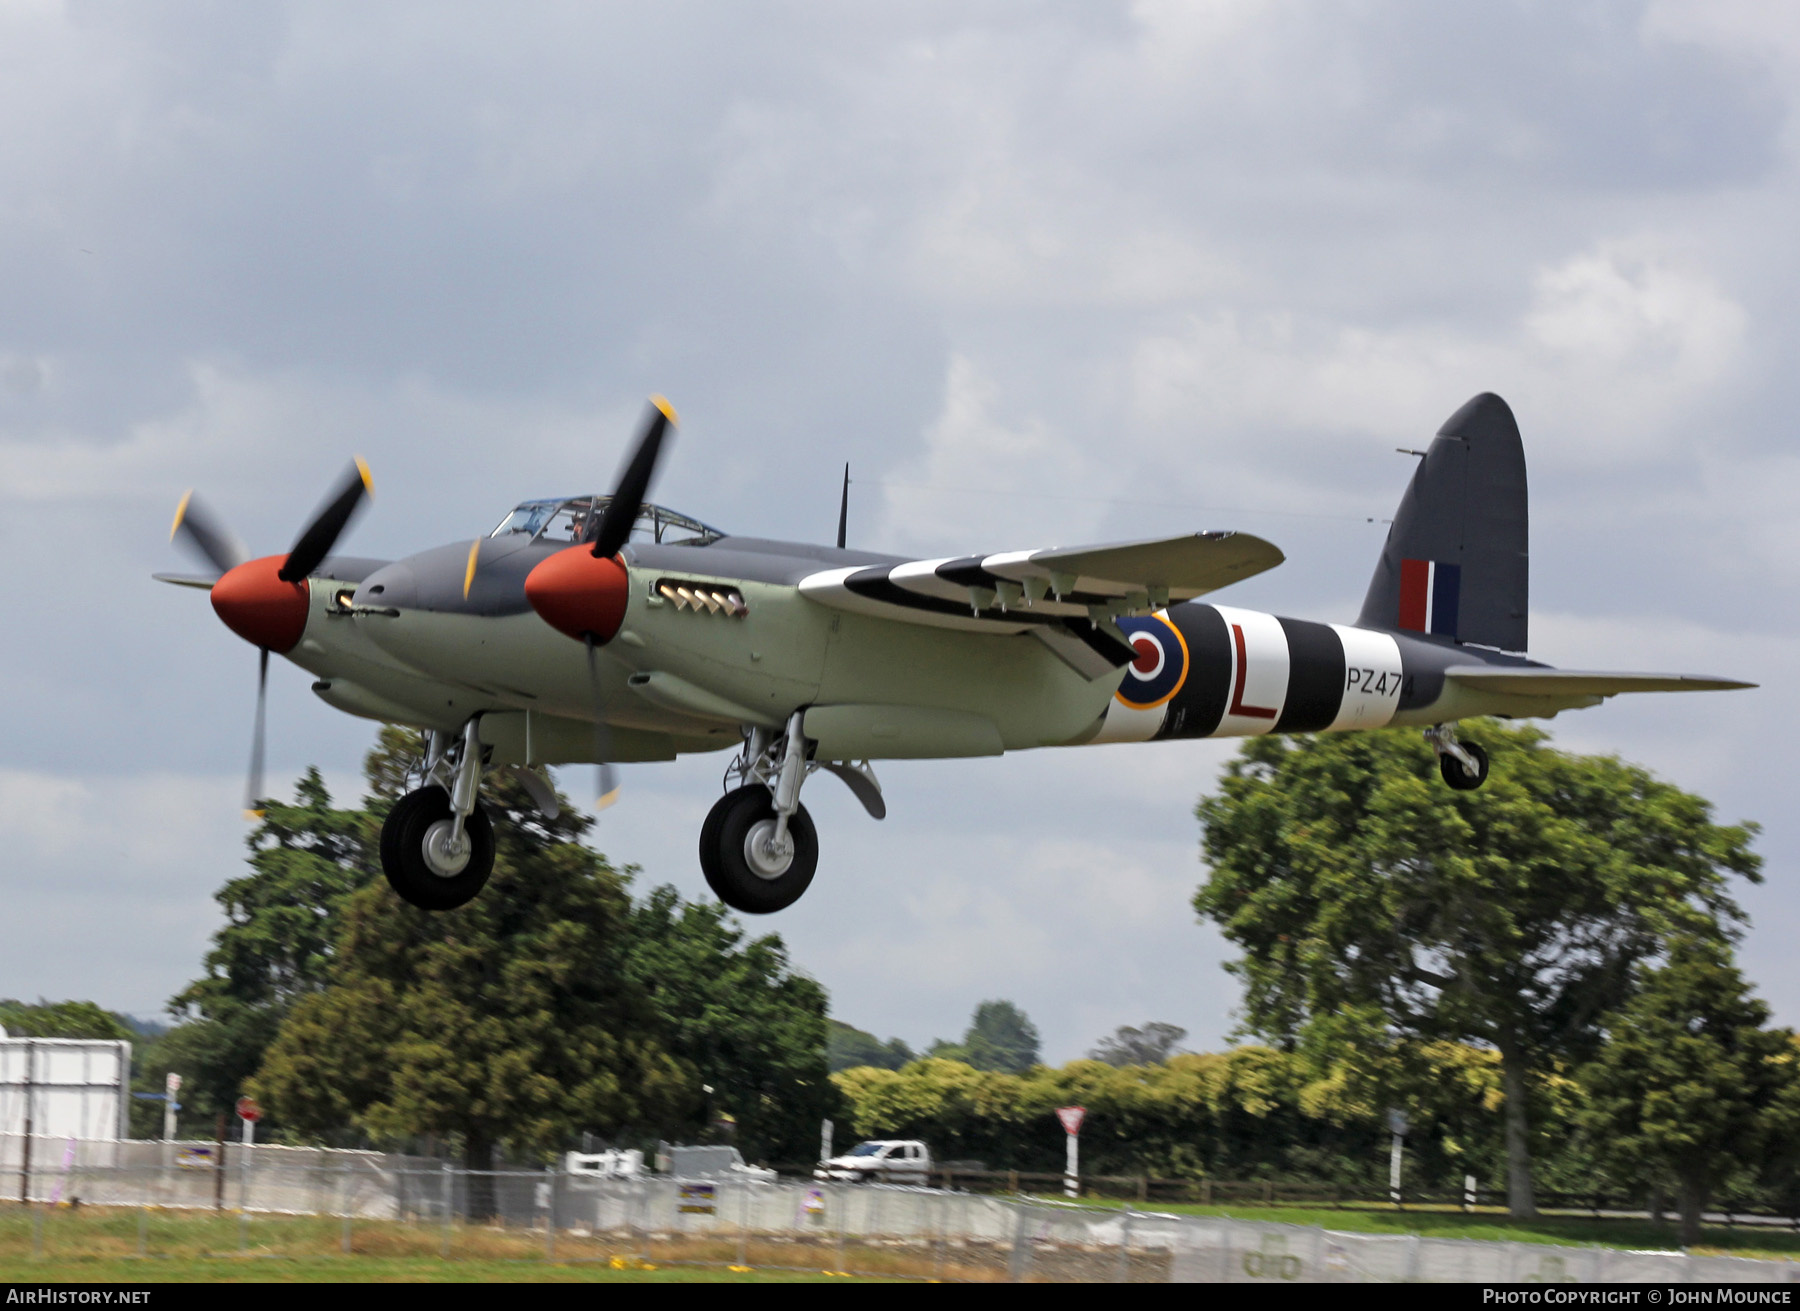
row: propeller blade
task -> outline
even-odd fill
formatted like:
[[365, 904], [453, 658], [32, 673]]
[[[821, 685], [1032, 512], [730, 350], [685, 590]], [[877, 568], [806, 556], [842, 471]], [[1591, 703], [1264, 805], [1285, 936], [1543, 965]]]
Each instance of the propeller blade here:
[[221, 575], [250, 559], [248, 551], [231, 530], [190, 490], [183, 495], [176, 511], [170, 534], [171, 542], [181, 536]]
[[836, 543], [838, 550], [846, 549], [847, 523], [848, 493], [850, 483], [849, 464], [846, 462], [844, 474]]
[[261, 820], [265, 812], [258, 806], [264, 794], [265, 740], [266, 736], [266, 694], [270, 652], [266, 646], [259, 649], [258, 687], [251, 754], [244, 806], [244, 818]]
[[364, 500], [372, 494], [372, 477], [365, 462], [359, 456], [329, 500], [315, 515], [296, 541], [278, 575], [283, 582], [297, 582], [306, 578], [322, 563]]
[[610, 761], [610, 735], [604, 712], [601, 677], [598, 662], [598, 648], [591, 633], [584, 637], [595, 718], [595, 754], [597, 763], [595, 780], [596, 810], [604, 810], [617, 800], [620, 787], [616, 769]]
[[616, 554], [625, 544], [649, 490], [665, 435], [675, 422], [675, 413], [665, 398], [656, 396], [651, 399], [654, 412], [607, 505], [593, 547], [593, 557], [604, 559]]

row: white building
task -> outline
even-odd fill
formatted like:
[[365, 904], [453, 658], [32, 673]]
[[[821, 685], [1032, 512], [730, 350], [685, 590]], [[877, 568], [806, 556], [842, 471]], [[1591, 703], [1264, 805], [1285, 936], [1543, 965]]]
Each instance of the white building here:
[[0, 1028], [0, 1138], [17, 1137], [29, 1130], [33, 1137], [109, 1141], [127, 1137], [129, 1124], [131, 1044], [124, 1041], [10, 1037]]

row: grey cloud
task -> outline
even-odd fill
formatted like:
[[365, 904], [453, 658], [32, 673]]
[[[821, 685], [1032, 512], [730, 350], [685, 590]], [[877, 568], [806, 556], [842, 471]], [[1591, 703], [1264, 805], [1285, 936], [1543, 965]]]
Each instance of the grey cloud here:
[[[209, 817], [246, 754], [255, 657], [214, 622], [203, 597], [156, 587], [144, 575], [181, 564], [164, 540], [176, 496], [198, 483], [256, 550], [279, 550], [353, 450], [373, 461], [379, 498], [352, 538], [357, 551], [391, 556], [488, 527], [513, 499], [603, 484], [649, 391], [672, 395], [685, 422], [659, 495], [713, 523], [766, 536], [828, 537], [842, 460], [853, 462], [852, 540], [995, 549], [1197, 527], [1247, 527], [1281, 543], [1291, 563], [1232, 592], [1231, 601], [1326, 619], [1352, 615], [1407, 471], [1401, 458], [1474, 390], [1500, 388], [1521, 414], [1533, 476], [1537, 603], [1549, 636], [1583, 616], [1582, 659], [1647, 663], [1664, 629], [1690, 635], [1671, 657], [1778, 681], [1794, 628], [1791, 365], [1797, 332], [1791, 35], [1748, 10], [1719, 33], [1658, 6], [1141, 4], [1125, 5], [515, 5], [15, 6], [0, 18], [0, 541], [0, 603], [12, 617], [0, 649], [13, 717], [0, 767], [89, 789], [89, 855], [43, 854], [12, 880], [45, 901], [28, 939], [0, 935], [0, 995], [66, 976], [95, 915], [119, 960], [177, 986], [175, 955], [133, 951], [101, 874], [120, 849], [105, 780], [173, 774], [158, 803], [202, 836], [158, 914], [199, 926], [240, 853]], [[1192, 801], [1219, 759], [1213, 747], [896, 770], [895, 821], [874, 827], [829, 799], [825, 872], [787, 931], [858, 1022], [919, 1039], [955, 1030], [974, 997], [1010, 991], [1000, 965], [969, 998], [843, 949], [844, 925], [866, 903], [922, 953], [956, 937], [929, 900], [966, 894], [976, 923], [1068, 956], [1058, 975], [1014, 965], [1021, 999], [1068, 1054], [1151, 1012], [1216, 1041], [1232, 996], [1213, 939], [1181, 918], [1194, 880]], [[1797, 725], [1781, 691], [1613, 707], [1556, 726], [1585, 747], [1621, 750], [1770, 823], [1762, 846], [1780, 871], [1800, 853], [1772, 753]], [[600, 839], [695, 892], [691, 843], [718, 761], [633, 772], [635, 798]], [[272, 685], [272, 773], [356, 768], [368, 727], [326, 712], [286, 668]], [[1083, 941], [1083, 904], [1105, 896], [1107, 850], [1166, 900], [1164, 929], [1121, 921]], [[1791, 931], [1794, 897], [1772, 876], [1751, 946]], [[1753, 954], [1784, 1016], [1800, 1015], [1800, 981]], [[1061, 870], [1055, 901], [1030, 898], [1029, 862]]]

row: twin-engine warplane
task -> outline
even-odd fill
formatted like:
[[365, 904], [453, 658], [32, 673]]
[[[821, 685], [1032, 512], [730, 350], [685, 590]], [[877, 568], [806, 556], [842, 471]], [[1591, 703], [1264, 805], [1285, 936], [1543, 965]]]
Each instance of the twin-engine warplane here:
[[740, 912], [769, 913], [791, 905], [814, 879], [819, 840], [799, 794], [818, 770], [840, 778], [876, 820], [886, 809], [871, 761], [996, 755], [1023, 748], [1418, 725], [1437, 752], [1449, 788], [1477, 789], [1489, 773], [1483, 750], [1456, 737], [1455, 722], [1469, 716], [1545, 717], [1623, 692], [1742, 689], [1743, 681], [1681, 675], [1556, 670], [1527, 658], [1527, 485], [1521, 438], [1508, 405], [1490, 393], [1469, 400], [1440, 430], [1406, 488], [1355, 625], [1295, 620], [1196, 599], [1283, 562], [1276, 546], [1243, 532], [1203, 532], [1153, 540], [913, 560], [845, 549], [842, 517], [835, 548], [735, 536], [645, 500], [675, 415], [659, 397], [613, 494], [521, 502], [491, 533], [390, 562], [330, 554], [371, 487], [361, 461], [286, 554], [253, 559], [190, 492], [173, 527], [216, 568], [215, 575], [157, 577], [208, 589], [220, 619], [260, 651], [261, 671], [248, 805], [260, 798], [268, 654], [275, 651], [313, 674], [318, 697], [344, 712], [425, 730], [420, 786], [395, 804], [380, 835], [384, 873], [400, 897], [425, 909], [453, 909], [478, 895], [493, 866], [493, 832], [479, 799], [484, 775], [508, 770], [548, 813], [558, 804], [539, 767], [597, 760], [603, 805], [615, 791], [613, 764], [733, 749], [726, 789], [701, 827], [699, 864], [716, 895]]

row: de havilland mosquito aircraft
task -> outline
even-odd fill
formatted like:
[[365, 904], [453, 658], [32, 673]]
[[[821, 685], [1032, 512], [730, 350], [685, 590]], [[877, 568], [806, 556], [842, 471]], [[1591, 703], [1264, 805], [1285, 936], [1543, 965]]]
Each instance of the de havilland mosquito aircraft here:
[[1311, 623], [1196, 599], [1282, 563], [1282, 552], [1257, 536], [1223, 530], [1104, 545], [1031, 549], [917, 560], [845, 549], [842, 507], [836, 547], [734, 536], [646, 500], [674, 412], [658, 397], [613, 493], [522, 502], [491, 533], [390, 562], [330, 554], [371, 487], [361, 461], [286, 554], [253, 559], [190, 492], [173, 527], [216, 568], [215, 575], [157, 577], [207, 589], [219, 618], [260, 650], [261, 673], [248, 805], [259, 799], [268, 656], [274, 651], [313, 674], [319, 698], [347, 713], [424, 730], [422, 785], [395, 804], [380, 835], [384, 872], [397, 895], [426, 909], [453, 909], [478, 895], [493, 866], [493, 831], [479, 799], [484, 775], [506, 769], [548, 813], [558, 804], [539, 767], [597, 760], [602, 804], [615, 792], [613, 764], [735, 749], [723, 795], [700, 830], [700, 866], [716, 895], [740, 912], [769, 913], [793, 904], [814, 878], [819, 844], [800, 791], [818, 770], [840, 778], [876, 820], [886, 807], [871, 761], [996, 755], [1034, 747], [1419, 726], [1437, 752], [1446, 785], [1477, 789], [1489, 773], [1483, 750], [1456, 737], [1455, 722], [1468, 716], [1545, 717], [1625, 692], [1743, 689], [1752, 683], [1684, 675], [1558, 670], [1527, 658], [1528, 524], [1525, 460], [1514, 415], [1498, 396], [1480, 394], [1441, 427], [1403, 494], [1356, 624]]

